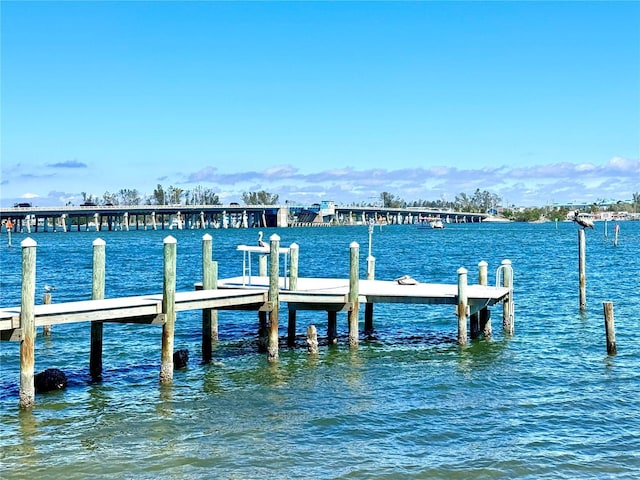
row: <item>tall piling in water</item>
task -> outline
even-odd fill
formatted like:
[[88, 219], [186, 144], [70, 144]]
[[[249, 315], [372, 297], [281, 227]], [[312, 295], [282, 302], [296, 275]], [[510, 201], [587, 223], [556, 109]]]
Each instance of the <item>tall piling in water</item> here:
[[349, 345], [352, 347], [357, 347], [359, 342], [358, 334], [359, 304], [358, 300], [359, 294], [359, 244], [355, 242], [350, 243], [350, 267], [349, 286], [348, 299], [350, 306], [348, 313], [348, 327]]
[[164, 264], [163, 289], [162, 310], [164, 317], [164, 323], [162, 329], [162, 349], [161, 354], [160, 383], [167, 384], [172, 382], [174, 369], [173, 360], [174, 338], [176, 314], [175, 305], [176, 281], [176, 269], [177, 241], [173, 236], [169, 236], [164, 239]]
[[607, 354], [613, 355], [617, 354], [616, 340], [615, 335], [615, 326], [614, 317], [613, 302], [608, 301], [603, 303], [605, 325], [606, 341]]
[[[203, 363], [211, 362], [212, 354], [213, 343], [218, 340], [218, 311], [214, 309], [203, 309], [202, 314], [202, 359]], [[202, 238], [202, 269], [203, 275], [202, 284], [204, 290], [217, 289], [218, 263], [212, 260], [212, 236], [206, 233]]]
[[578, 242], [579, 264], [579, 306], [581, 311], [586, 310], [586, 237], [584, 229], [580, 229], [578, 232]]
[[[93, 260], [92, 283], [92, 300], [97, 300], [104, 299], [105, 287], [106, 242], [99, 238], [93, 241]], [[90, 364], [89, 368], [91, 377], [94, 381], [101, 378], [103, 366], [102, 364], [103, 344], [103, 321], [92, 321], [91, 326], [90, 353]]]
[[20, 375], [19, 406], [24, 409], [31, 408], [35, 403], [35, 386], [34, 379], [35, 357], [35, 294], [36, 272], [36, 250], [37, 244], [31, 237], [21, 241], [22, 253], [22, 277], [20, 323], [20, 328], [22, 332], [22, 337], [20, 343]]
[[280, 238], [277, 234], [273, 234], [270, 238], [270, 261], [269, 278], [268, 301], [270, 305], [267, 344], [267, 356], [269, 360], [277, 360], [279, 355], [278, 350], [279, 302], [279, 258]]
[[467, 308], [468, 304], [467, 291], [467, 270], [462, 267], [457, 270], [458, 278], [458, 300], [457, 305], [458, 327], [458, 344], [462, 346], [467, 345]]

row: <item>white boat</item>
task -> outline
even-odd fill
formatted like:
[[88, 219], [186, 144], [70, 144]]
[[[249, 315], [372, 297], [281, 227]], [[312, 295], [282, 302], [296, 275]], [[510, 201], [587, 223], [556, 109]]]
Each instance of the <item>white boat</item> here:
[[441, 219], [437, 219], [430, 222], [430, 225], [432, 229], [442, 229], [444, 228], [444, 224]]

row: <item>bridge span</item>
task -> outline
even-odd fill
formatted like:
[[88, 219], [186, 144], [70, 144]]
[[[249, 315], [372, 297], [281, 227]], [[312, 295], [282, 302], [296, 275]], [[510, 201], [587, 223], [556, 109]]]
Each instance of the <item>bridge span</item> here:
[[449, 223], [477, 223], [486, 218], [487, 214], [468, 212], [460, 212], [423, 208], [398, 208], [343, 205], [335, 205], [331, 204], [295, 205], [291, 204], [277, 205], [95, 205], [46, 207], [21, 206], [0, 208], [0, 219], [3, 231], [9, 230], [17, 232], [104, 230], [224, 228], [248, 228], [351, 225], [375, 223], [380, 224], [420, 224], [436, 219]]

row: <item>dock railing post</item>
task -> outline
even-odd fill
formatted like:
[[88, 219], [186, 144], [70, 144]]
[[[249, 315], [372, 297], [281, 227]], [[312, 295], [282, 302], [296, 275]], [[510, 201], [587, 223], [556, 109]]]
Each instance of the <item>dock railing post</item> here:
[[[92, 284], [92, 299], [97, 300], [104, 299], [105, 287], [106, 242], [99, 238], [93, 241], [93, 261]], [[103, 321], [92, 321], [91, 326], [90, 351], [90, 362], [89, 369], [91, 377], [94, 381], [100, 379], [102, 374], [103, 333]]]
[[514, 323], [513, 300], [513, 273], [511, 261], [505, 258], [501, 263], [501, 266], [503, 278], [503, 286], [510, 289], [508, 296], [503, 302], [503, 331], [508, 335], [514, 335]]
[[[202, 314], [202, 359], [203, 363], [207, 363], [211, 361], [212, 357], [212, 347], [214, 342], [218, 340], [218, 311], [214, 309], [203, 309]], [[212, 260], [212, 237], [209, 233], [202, 236], [202, 260], [203, 282], [203, 290], [216, 289], [217, 287], [218, 266], [216, 262]]]
[[467, 276], [467, 269], [461, 267], [457, 270], [458, 278], [458, 301], [457, 305], [458, 327], [458, 344], [462, 346], [467, 345], [467, 305], [468, 301], [467, 294], [467, 285], [468, 281]]
[[273, 234], [270, 238], [270, 268], [268, 298], [271, 308], [268, 315], [269, 319], [267, 346], [267, 354], [268, 360], [278, 360], [278, 342], [279, 310], [279, 254], [280, 238], [277, 234]]
[[359, 294], [359, 244], [353, 241], [350, 245], [350, 266], [349, 287], [348, 300], [350, 304], [350, 308], [348, 312], [348, 327], [349, 345], [352, 347], [357, 347], [359, 342], [358, 334], [359, 304], [358, 300]]
[[162, 309], [164, 316], [164, 323], [162, 329], [162, 348], [161, 355], [160, 382], [164, 384], [172, 383], [174, 366], [173, 362], [174, 336], [176, 315], [175, 306], [176, 278], [176, 266], [177, 240], [171, 236], [167, 236], [164, 240], [164, 265], [163, 286]]
[[[492, 334], [492, 330], [490, 314], [490, 311], [487, 306], [479, 311], [479, 327], [485, 339], [489, 339]], [[485, 261], [480, 261], [478, 265], [478, 281], [480, 285], [487, 286], [488, 284], [488, 263]]]
[[606, 340], [607, 353], [610, 355], [616, 355], [617, 351], [615, 333], [614, 311], [612, 302], [607, 301], [603, 303], [605, 326]]
[[579, 262], [579, 306], [581, 311], [586, 310], [586, 237], [584, 229], [580, 229], [578, 232], [578, 240]]
[[22, 279], [21, 296], [20, 327], [22, 334], [20, 345], [20, 378], [19, 407], [24, 409], [31, 408], [35, 403], [35, 386], [34, 379], [35, 357], [35, 294], [36, 272], [36, 250], [37, 244], [32, 238], [27, 238], [21, 242], [22, 252]]

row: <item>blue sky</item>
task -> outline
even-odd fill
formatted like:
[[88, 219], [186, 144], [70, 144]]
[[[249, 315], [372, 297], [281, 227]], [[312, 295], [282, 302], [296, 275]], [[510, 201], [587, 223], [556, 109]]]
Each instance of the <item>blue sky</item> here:
[[384, 190], [406, 200], [453, 198], [460, 192], [471, 194], [478, 188], [502, 196], [504, 204], [529, 205], [604, 199], [627, 199], [640, 190], [640, 3], [634, 2], [23, 2], [1, 2], [1, 201], [4, 206], [27, 200], [41, 206], [81, 202], [80, 191], [98, 196], [127, 187], [149, 195], [158, 184], [190, 190], [199, 185], [215, 190], [224, 202], [238, 201], [243, 191], [266, 190], [280, 195], [280, 201], [312, 203], [326, 198], [340, 203], [372, 201]]

